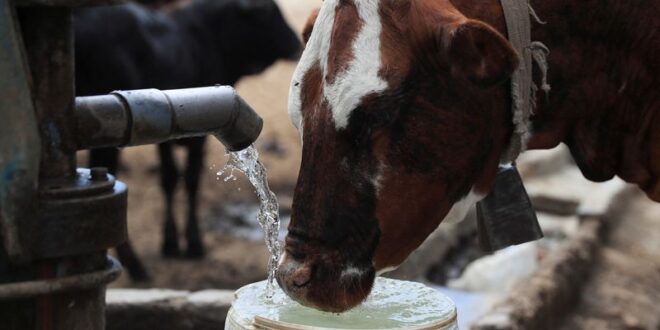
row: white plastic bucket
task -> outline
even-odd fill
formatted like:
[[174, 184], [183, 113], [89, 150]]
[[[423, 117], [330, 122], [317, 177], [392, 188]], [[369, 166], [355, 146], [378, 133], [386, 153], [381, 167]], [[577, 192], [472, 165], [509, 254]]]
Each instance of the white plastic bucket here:
[[278, 287], [271, 301], [265, 298], [265, 281], [251, 284], [236, 291], [236, 298], [229, 310], [225, 324], [225, 330], [246, 330], [261, 329], [284, 330], [300, 330], [319, 329], [328, 330], [361, 329], [371, 329], [458, 330], [455, 304], [445, 295], [420, 283], [395, 280], [378, 277], [370, 296], [363, 304], [347, 312], [340, 314], [322, 312], [302, 306], [290, 299]]

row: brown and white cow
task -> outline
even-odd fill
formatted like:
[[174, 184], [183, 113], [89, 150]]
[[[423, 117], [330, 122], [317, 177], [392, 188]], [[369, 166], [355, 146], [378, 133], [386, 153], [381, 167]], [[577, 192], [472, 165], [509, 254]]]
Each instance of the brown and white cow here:
[[[343, 311], [360, 303], [369, 293], [376, 275], [400, 264], [445, 218], [462, 218], [467, 208], [488, 193], [513, 130], [510, 87], [506, 82], [520, 59], [505, 37], [506, 26], [499, 0], [325, 0], [321, 10], [312, 15], [304, 32], [307, 46], [292, 80], [289, 104], [289, 113], [303, 140], [303, 154], [286, 245], [277, 280], [289, 296], [305, 305], [328, 311]], [[549, 148], [566, 142], [586, 178], [602, 182], [617, 175], [643, 189], [652, 200], [660, 201], [660, 19], [660, 0], [638, 1], [612, 0], [534, 0], [530, 3], [548, 24], [533, 26], [532, 39], [543, 41], [551, 50], [549, 80], [554, 89], [547, 99], [540, 93], [528, 148]]]

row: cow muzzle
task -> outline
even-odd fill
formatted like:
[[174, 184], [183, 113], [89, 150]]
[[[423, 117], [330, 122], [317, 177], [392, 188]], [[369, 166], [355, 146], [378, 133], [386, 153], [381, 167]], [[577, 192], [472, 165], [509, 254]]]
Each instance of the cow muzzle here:
[[324, 311], [337, 313], [346, 311], [360, 304], [369, 294], [375, 278], [375, 272], [373, 266], [346, 266], [326, 259], [322, 257], [316, 258], [307, 258], [307, 260], [297, 260], [285, 252], [282, 258], [276, 277], [279, 285], [288, 296], [302, 305]]

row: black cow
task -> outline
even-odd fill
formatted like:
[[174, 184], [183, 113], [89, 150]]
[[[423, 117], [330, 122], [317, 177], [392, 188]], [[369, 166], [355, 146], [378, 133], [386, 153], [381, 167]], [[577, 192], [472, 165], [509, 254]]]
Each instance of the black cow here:
[[[216, 84], [233, 85], [243, 76], [261, 72], [279, 58], [296, 59], [301, 51], [300, 41], [288, 25], [273, 0], [194, 0], [192, 3], [168, 13], [156, 11], [137, 4], [78, 9], [75, 13], [76, 89], [79, 96], [103, 94], [116, 90], [149, 88], [168, 89], [204, 86]], [[200, 257], [205, 254], [198, 227], [196, 210], [198, 185], [203, 163], [204, 138], [190, 138], [175, 142], [188, 148], [187, 166], [184, 176], [188, 197], [188, 219], [186, 233], [188, 257]], [[166, 202], [166, 210], [162, 251], [164, 256], [179, 256], [178, 237], [172, 207], [172, 199], [179, 175], [172, 153], [173, 142], [158, 145], [161, 164], [161, 180]], [[111, 173], [117, 174], [119, 149], [93, 149], [90, 156], [90, 167], [100, 166], [107, 167]], [[147, 279], [146, 273], [128, 243], [118, 248], [119, 257], [127, 267], [132, 278], [136, 280]]]

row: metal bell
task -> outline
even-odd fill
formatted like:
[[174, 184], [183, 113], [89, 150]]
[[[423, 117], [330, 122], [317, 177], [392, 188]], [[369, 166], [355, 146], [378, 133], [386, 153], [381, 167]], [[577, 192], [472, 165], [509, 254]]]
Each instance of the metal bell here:
[[493, 252], [509, 246], [520, 244], [540, 239], [543, 235], [536, 215], [516, 167], [512, 165], [500, 166], [493, 188], [484, 199], [477, 203], [478, 238], [482, 249], [487, 252]]

